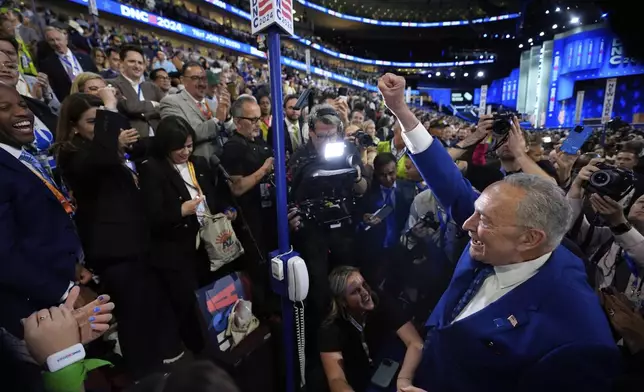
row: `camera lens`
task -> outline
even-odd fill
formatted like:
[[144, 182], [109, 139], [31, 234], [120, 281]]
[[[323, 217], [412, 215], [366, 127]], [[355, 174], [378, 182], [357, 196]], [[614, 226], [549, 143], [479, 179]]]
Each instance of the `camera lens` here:
[[603, 170], [599, 171], [592, 174], [589, 180], [592, 186], [597, 187], [603, 187], [607, 186], [610, 182], [611, 181], [611, 177], [609, 173]]

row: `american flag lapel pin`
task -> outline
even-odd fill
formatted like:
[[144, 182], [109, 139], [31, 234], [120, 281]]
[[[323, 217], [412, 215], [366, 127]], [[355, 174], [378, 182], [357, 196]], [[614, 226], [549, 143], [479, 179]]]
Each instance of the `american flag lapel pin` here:
[[514, 315], [510, 315], [507, 319], [510, 323], [513, 326], [511, 327], [516, 327], [518, 325], [518, 321]]

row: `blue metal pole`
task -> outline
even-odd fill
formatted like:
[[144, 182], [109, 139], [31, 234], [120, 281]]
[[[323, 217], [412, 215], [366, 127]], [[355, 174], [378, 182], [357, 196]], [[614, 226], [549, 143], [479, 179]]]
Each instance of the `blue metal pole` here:
[[[268, 32], [267, 40], [269, 56], [269, 75], [271, 91], [272, 111], [273, 144], [275, 152], [275, 174], [278, 246], [278, 254], [286, 254], [290, 249], [288, 215], [287, 185], [286, 178], [286, 163], [282, 96], [280, 36], [280, 29], [272, 26]], [[295, 392], [295, 374], [296, 370], [294, 360], [295, 349], [293, 344], [295, 339], [293, 303], [289, 300], [287, 287], [282, 284], [281, 300], [283, 327], [284, 351], [286, 366], [286, 392]], [[284, 276], [284, 282], [288, 282], [288, 267], [283, 264]]]
[[288, 218], [287, 220], [288, 208], [285, 161], [286, 163], [282, 95], [281, 70], [280, 35], [280, 30], [276, 27], [272, 27], [268, 33], [269, 71], [272, 105], [272, 117], [273, 143], [275, 151], [275, 174], [277, 217], [278, 241], [278, 248], [281, 253], [289, 252], [290, 247]]

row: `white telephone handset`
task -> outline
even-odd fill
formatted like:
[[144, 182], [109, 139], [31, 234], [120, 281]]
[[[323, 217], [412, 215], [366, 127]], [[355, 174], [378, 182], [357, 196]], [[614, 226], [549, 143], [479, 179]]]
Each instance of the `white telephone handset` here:
[[287, 274], [288, 278], [288, 294], [290, 301], [297, 302], [303, 301], [307, 297], [309, 286], [309, 278], [306, 265], [303, 259], [297, 255], [289, 259], [287, 264], [288, 272]]

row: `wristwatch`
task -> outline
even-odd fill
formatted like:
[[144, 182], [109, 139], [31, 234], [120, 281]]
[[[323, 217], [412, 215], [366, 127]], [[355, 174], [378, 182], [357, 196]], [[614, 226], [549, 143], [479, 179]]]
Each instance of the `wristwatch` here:
[[622, 223], [615, 226], [611, 226], [610, 228], [611, 232], [615, 235], [621, 235], [626, 233], [631, 230], [632, 227], [630, 223]]

